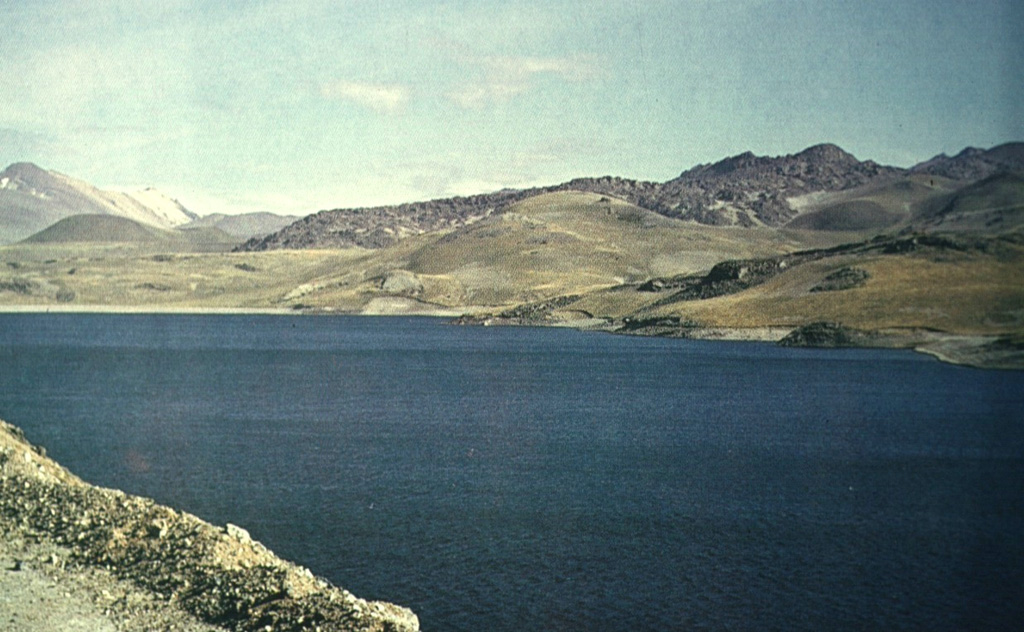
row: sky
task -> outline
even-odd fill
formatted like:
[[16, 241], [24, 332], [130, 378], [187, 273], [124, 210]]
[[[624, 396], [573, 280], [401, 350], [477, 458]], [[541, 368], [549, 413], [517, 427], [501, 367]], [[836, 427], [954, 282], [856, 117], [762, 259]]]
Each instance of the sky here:
[[563, 182], [574, 177], [610, 175], [664, 182], [689, 168], [750, 150], [759, 155], [785, 155], [822, 142], [835, 143], [862, 159], [906, 167], [939, 154], [1024, 139], [1024, 3], [1013, 1], [886, 0], [468, 1], [224, 0], [0, 0], [0, 166], [26, 160], [107, 188], [158, 187], [198, 213], [261, 211], [302, 214], [322, 209], [395, 203]]

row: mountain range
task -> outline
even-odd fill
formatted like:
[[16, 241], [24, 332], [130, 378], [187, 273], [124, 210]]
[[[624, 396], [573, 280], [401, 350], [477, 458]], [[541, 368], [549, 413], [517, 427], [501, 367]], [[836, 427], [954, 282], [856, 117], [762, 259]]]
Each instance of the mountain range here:
[[[613, 177], [581, 178], [551, 186], [374, 208], [326, 210], [303, 218], [206, 216], [164, 228], [171, 218], [147, 206], [148, 225], [124, 215], [129, 202], [68, 178], [24, 165], [11, 166], [2, 176], [7, 198], [21, 200], [21, 219], [38, 210], [93, 210], [64, 218], [16, 244], [0, 247], [0, 309], [229, 309], [376, 314], [460, 315], [460, 323], [566, 325], [639, 335], [752, 338], [804, 345], [915, 347], [955, 361], [984, 366], [1024, 368], [1024, 143], [1010, 143], [989, 149], [969, 148], [953, 156], [940, 155], [907, 169], [860, 160], [834, 145], [818, 145], [788, 156], [765, 157], [746, 152], [712, 164], [698, 165], [663, 183]], [[10, 232], [11, 212], [0, 211], [0, 229]], [[245, 229], [256, 235], [243, 243]]]
[[187, 223], [199, 217], [175, 201], [152, 188], [130, 193], [101, 190], [87, 182], [41, 168], [31, 163], [14, 163], [0, 173], [0, 239], [5, 242], [18, 241], [71, 215], [82, 214], [113, 215], [158, 228], [170, 229]]
[[[0, 244], [20, 241], [67, 218], [82, 215], [121, 217], [146, 227], [169, 231], [216, 227], [239, 241], [271, 233], [295, 221], [298, 217], [261, 213], [234, 215], [214, 214], [201, 217], [170, 197], [153, 188], [127, 192], [102, 190], [85, 181], [42, 168], [32, 163], [23, 162], [10, 165], [0, 173]], [[130, 230], [128, 234], [144, 234]], [[73, 226], [83, 226], [80, 221]], [[66, 230], [60, 233], [67, 236]]]
[[278, 231], [298, 220], [300, 216], [290, 215], [283, 215], [267, 212], [252, 212], [232, 215], [220, 213], [215, 213], [199, 217], [179, 227], [183, 229], [215, 228], [241, 240], [265, 236]]
[[[968, 148], [952, 157], [942, 154], [908, 169], [880, 165], [870, 160], [862, 161], [833, 144], [816, 145], [793, 155], [766, 157], [746, 152], [712, 164], [698, 165], [665, 182], [650, 182], [617, 177], [579, 178], [558, 185], [381, 207], [326, 210], [304, 218], [271, 235], [250, 240], [243, 247], [246, 251], [357, 246], [368, 248], [386, 247], [410, 235], [459, 228], [507, 208], [512, 204], [537, 195], [560, 191], [584, 191], [618, 199], [663, 216], [711, 226], [783, 227], [805, 214], [820, 213], [816, 219], [801, 219], [796, 226], [824, 227], [830, 216], [854, 214], [858, 219], [845, 221], [855, 227], [866, 223], [868, 228], [909, 219], [925, 204], [940, 205], [964, 186], [991, 176], [1024, 172], [1024, 143], [1009, 143], [987, 150]], [[880, 204], [878, 198], [891, 197], [891, 204]]]

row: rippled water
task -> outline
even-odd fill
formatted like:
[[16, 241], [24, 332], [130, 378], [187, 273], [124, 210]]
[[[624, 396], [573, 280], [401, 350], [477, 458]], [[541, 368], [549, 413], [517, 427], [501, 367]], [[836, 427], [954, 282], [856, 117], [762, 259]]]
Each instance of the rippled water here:
[[270, 548], [363, 597], [391, 600], [414, 608], [427, 631], [762, 629], [1014, 629], [1024, 612], [1024, 373], [959, 369], [910, 352], [791, 350], [764, 344], [642, 339], [551, 329], [456, 328], [430, 319], [270, 316], [0, 315], [0, 417], [19, 425], [58, 460], [91, 482], [149, 496], [212, 521], [240, 523]]

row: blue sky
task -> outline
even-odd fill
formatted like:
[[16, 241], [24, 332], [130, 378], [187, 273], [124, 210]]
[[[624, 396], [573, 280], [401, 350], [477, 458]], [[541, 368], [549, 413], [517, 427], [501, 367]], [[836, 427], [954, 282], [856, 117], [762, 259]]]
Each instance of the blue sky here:
[[186, 0], [102, 0], [80, 1], [0, 0], [0, 166], [23, 159], [107, 187], [158, 186], [200, 213], [262, 210], [298, 214], [328, 208], [398, 202], [560, 182], [573, 177], [611, 175], [663, 181], [694, 165], [747, 151], [771, 155], [792, 153], [819, 142], [834, 142], [861, 158], [904, 167], [942, 152], [1024, 139], [1024, 2], [747, 0], [475, 2], [277, 0], [233, 2]]

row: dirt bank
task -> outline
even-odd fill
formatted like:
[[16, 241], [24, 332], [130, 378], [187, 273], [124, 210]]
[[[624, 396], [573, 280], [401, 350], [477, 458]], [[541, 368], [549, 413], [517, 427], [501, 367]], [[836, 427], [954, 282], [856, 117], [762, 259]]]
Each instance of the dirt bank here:
[[190, 632], [229, 630], [404, 632], [419, 630], [418, 618], [407, 609], [389, 603], [364, 601], [314, 575], [307, 569], [278, 558], [239, 527], [228, 525], [222, 528], [148, 500], [85, 483], [48, 458], [43, 450], [29, 444], [19, 429], [0, 420], [0, 621], [0, 628], [14, 630], [179, 630]]

